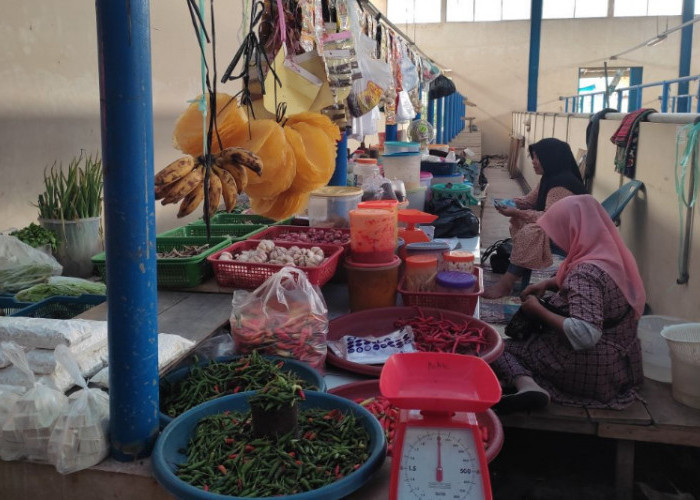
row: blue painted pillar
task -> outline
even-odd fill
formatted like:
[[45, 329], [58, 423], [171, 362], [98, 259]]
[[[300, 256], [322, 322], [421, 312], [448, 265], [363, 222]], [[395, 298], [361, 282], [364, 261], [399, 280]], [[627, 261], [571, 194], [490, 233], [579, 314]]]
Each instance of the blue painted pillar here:
[[392, 125], [385, 125], [385, 141], [397, 141], [398, 137], [398, 127], [397, 123]]
[[347, 186], [347, 162], [348, 158], [347, 151], [347, 141], [348, 135], [347, 131], [344, 131], [341, 136], [341, 140], [337, 142], [337, 153], [335, 163], [335, 170], [328, 184], [334, 186]]
[[436, 115], [437, 131], [436, 135], [437, 139], [436, 139], [438, 144], [442, 144], [444, 139], [444, 126], [443, 122], [444, 114], [444, 98], [439, 98], [437, 101], [437, 110]]
[[[422, 105], [422, 95], [423, 93], [422, 88], [422, 84], [419, 84], [418, 93], [418, 100]], [[423, 113], [416, 113], [416, 117], [413, 119], [418, 120], [422, 119], [421, 118], [421, 114]]]
[[444, 142], [447, 143], [451, 140], [452, 126], [452, 107], [453, 93], [445, 98], [445, 125]]
[[118, 460], [127, 461], [149, 455], [159, 429], [156, 254], [155, 239], [154, 183], [149, 0], [133, 0], [127, 2], [96, 0], [96, 6], [104, 177], [104, 191], [108, 312], [108, 332], [110, 379], [110, 429], [112, 456]]
[[[638, 109], [641, 102], [642, 95], [642, 89], [635, 89], [629, 91], [628, 96], [628, 110], [630, 111]], [[639, 66], [630, 68], [630, 80], [629, 85], [633, 86], [642, 84], [643, 67]]]
[[[681, 39], [679, 69], [679, 78], [685, 77], [690, 75], [691, 56], [692, 52], [693, 24], [691, 22], [688, 26], [684, 26], [681, 30]], [[690, 22], [694, 17], [695, 0], [683, 0], [682, 23]], [[691, 112], [691, 99], [686, 97], [679, 97], [677, 107], [678, 112]], [[680, 82], [678, 85], [678, 96], [687, 95], [689, 91], [689, 82]]]
[[537, 111], [537, 102], [538, 80], [539, 66], [540, 44], [541, 27], [543, 4], [543, 0], [531, 0], [531, 18], [530, 41], [528, 76], [528, 93], [527, 110], [533, 112]]
[[435, 102], [434, 100], [429, 98], [428, 100], [427, 111], [427, 119], [435, 128]]

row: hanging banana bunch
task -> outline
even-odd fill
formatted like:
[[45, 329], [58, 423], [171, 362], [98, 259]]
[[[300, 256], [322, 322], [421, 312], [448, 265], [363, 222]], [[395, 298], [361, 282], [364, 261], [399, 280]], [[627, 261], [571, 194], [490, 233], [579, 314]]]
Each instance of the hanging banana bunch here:
[[[223, 196], [226, 212], [231, 212], [235, 207], [238, 195], [245, 190], [248, 183], [247, 168], [259, 176], [262, 174], [262, 163], [259, 157], [248, 150], [237, 147], [229, 147], [216, 154], [212, 155], [212, 172], [209, 189], [209, 217], [215, 213]], [[204, 199], [204, 177], [206, 161], [203, 157], [195, 157], [188, 155], [173, 162], [164, 168], [155, 175], [155, 200], [161, 200], [162, 205], [172, 204], [180, 202], [180, 206], [177, 217], [184, 217], [192, 213]]]

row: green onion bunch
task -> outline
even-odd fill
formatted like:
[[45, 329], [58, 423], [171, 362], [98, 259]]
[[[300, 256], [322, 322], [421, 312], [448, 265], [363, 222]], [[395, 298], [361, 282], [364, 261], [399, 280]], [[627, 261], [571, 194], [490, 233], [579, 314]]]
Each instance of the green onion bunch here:
[[83, 151], [71, 160], [65, 171], [63, 165], [54, 163], [49, 170], [45, 170], [44, 175], [45, 192], [39, 195], [38, 200], [39, 217], [44, 219], [65, 220], [73, 220], [100, 216], [102, 209], [102, 193], [103, 187], [102, 162], [98, 155], [88, 155]]

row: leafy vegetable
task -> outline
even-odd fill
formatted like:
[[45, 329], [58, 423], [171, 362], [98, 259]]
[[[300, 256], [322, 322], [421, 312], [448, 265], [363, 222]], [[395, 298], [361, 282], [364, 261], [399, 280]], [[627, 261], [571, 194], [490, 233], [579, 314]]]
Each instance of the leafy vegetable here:
[[95, 282], [83, 279], [57, 276], [50, 278], [48, 283], [41, 283], [21, 291], [16, 294], [16, 300], [24, 302], [37, 302], [46, 298], [54, 296], [79, 296], [85, 294], [106, 295], [106, 284], [99, 282]]
[[57, 242], [55, 233], [32, 222], [30, 225], [18, 230], [11, 232], [10, 235], [15, 237], [34, 248], [40, 247], [46, 245], [50, 245], [52, 250], [56, 250], [57, 246]]

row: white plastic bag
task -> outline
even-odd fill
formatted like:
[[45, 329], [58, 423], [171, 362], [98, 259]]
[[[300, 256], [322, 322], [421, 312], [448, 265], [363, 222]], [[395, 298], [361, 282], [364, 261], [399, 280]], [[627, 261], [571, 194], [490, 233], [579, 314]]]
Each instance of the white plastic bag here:
[[48, 443], [48, 458], [60, 474], [66, 474], [84, 469], [101, 462], [109, 453], [108, 429], [109, 425], [109, 396], [100, 389], [89, 389], [81, 374], [78, 366], [66, 346], [57, 346], [55, 354], [56, 360], [66, 369], [76, 383], [83, 388], [71, 395], [69, 404], [57, 419]]
[[26, 244], [15, 237], [7, 235], [0, 235], [0, 293], [14, 293], [37, 283], [43, 282], [51, 276], [61, 274], [63, 268], [53, 257]]
[[3, 342], [0, 347], [16, 367], [26, 375], [25, 384], [28, 389], [17, 401], [4, 422], [0, 434], [0, 458], [4, 460], [15, 460], [26, 458], [30, 460], [43, 462], [47, 461], [48, 442], [56, 420], [68, 408], [68, 399], [63, 393], [37, 382], [27, 363], [25, 353], [17, 344], [10, 342]]
[[327, 307], [319, 287], [310, 283], [305, 273], [297, 268], [285, 267], [271, 276], [253, 292], [238, 290], [234, 291], [232, 303], [231, 329], [237, 354], [248, 354], [255, 351], [261, 354], [273, 355], [297, 359], [305, 362], [317, 369], [323, 370], [327, 351], [326, 339], [328, 328]]
[[66, 320], [59, 320], [43, 318], [15, 317], [0, 317], [0, 341], [9, 341], [16, 342], [24, 347], [33, 348], [52, 349], [61, 344], [68, 346], [73, 346], [99, 333], [106, 334], [108, 322], [76, 319]]
[[399, 103], [398, 101], [396, 120], [400, 123], [405, 123], [410, 121], [414, 119], [416, 115], [415, 111], [411, 102], [409, 94], [405, 90], [399, 91]]
[[408, 92], [418, 87], [419, 83], [419, 75], [416, 67], [405, 52], [402, 56], [400, 63], [400, 69], [402, 77], [402, 89]]
[[7, 418], [22, 394], [26, 391], [26, 387], [6, 385], [0, 385], [0, 426]]

